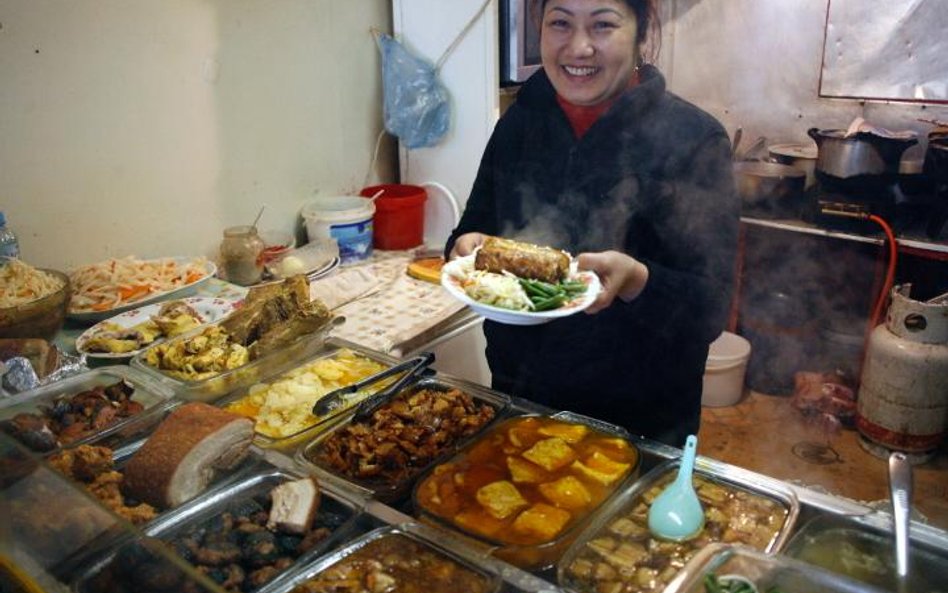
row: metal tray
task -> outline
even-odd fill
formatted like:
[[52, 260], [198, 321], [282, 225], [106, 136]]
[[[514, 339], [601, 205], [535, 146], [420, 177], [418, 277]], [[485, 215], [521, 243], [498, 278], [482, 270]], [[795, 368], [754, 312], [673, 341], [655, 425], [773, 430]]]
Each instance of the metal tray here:
[[[813, 564], [853, 579], [887, 590], [900, 590], [895, 567], [894, 540], [892, 532], [868, 526], [856, 518], [837, 515], [819, 515], [806, 523], [792, 536], [783, 553], [787, 556]], [[927, 593], [944, 590], [948, 580], [948, 551], [923, 544], [913, 539], [909, 548], [909, 577], [906, 590], [915, 593]]]
[[[319, 574], [345, 562], [371, 543], [388, 538], [405, 538], [457, 566], [474, 578], [483, 583], [482, 593], [495, 593], [500, 589], [501, 579], [495, 574], [480, 567], [476, 556], [465, 550], [445, 545], [437, 539], [437, 534], [421, 525], [410, 524], [390, 525], [375, 529], [354, 540], [347, 545], [270, 583], [266, 588], [266, 593], [281, 593], [291, 591]], [[462, 589], [431, 588], [431, 584], [427, 583], [427, 593], [455, 593], [459, 591], [477, 591], [477, 589], [466, 588]], [[429, 571], [418, 574], [420, 578], [431, 575]], [[420, 566], [421, 571], [425, 570], [425, 566]]]
[[716, 543], [705, 547], [694, 556], [664, 590], [664, 593], [705, 593], [704, 579], [706, 574], [713, 573], [717, 576], [734, 575], [747, 578], [756, 585], [758, 591], [767, 591], [776, 586], [783, 593], [883, 593], [883, 590], [863, 584], [782, 555], [769, 555], [747, 547]]
[[[304, 477], [303, 475], [275, 468], [269, 468], [242, 477], [195, 499], [163, 515], [143, 529], [144, 537], [157, 539], [168, 544], [171, 549], [182, 551], [187, 549], [181, 542], [183, 538], [215, 528], [209, 523], [226, 512], [236, 509], [252, 500], [258, 501], [279, 484]], [[279, 569], [269, 580], [313, 560], [351, 536], [356, 522], [363, 511], [361, 501], [347, 499], [336, 493], [320, 488], [321, 499], [318, 513], [314, 521], [314, 529], [320, 527], [331, 527], [333, 532], [312, 548], [295, 557], [291, 565]], [[89, 583], [103, 577], [102, 572], [111, 570], [122, 549], [114, 549], [108, 554], [99, 558], [74, 580], [72, 586], [74, 590], [83, 593], [90, 590]], [[247, 572], [259, 567], [241, 566]], [[187, 562], [187, 552], [182, 552], [184, 558]], [[148, 591], [140, 586], [139, 591]]]
[[[336, 357], [343, 350], [349, 350], [360, 357], [380, 364], [387, 368], [399, 363], [399, 359], [365, 348], [354, 343], [336, 338], [329, 338], [318, 352], [276, 375], [272, 375], [267, 381], [255, 382], [254, 389], [259, 385], [276, 383], [290, 374], [320, 361]], [[254, 441], [259, 447], [276, 449], [287, 452], [312, 438], [342, 419], [350, 408], [343, 408], [331, 414], [320, 418], [315, 416], [313, 424], [294, 433], [280, 438], [272, 437], [256, 432]], [[250, 396], [249, 389], [241, 388], [214, 404], [225, 409]], [[300, 404], [304, 412], [311, 414], [311, 409], [318, 399], [317, 397]], [[369, 387], [365, 395], [382, 387], [385, 383]], [[352, 406], [360, 401], [360, 397], [352, 396]], [[256, 416], [250, 416], [255, 420]]]
[[[644, 502], [644, 498], [653, 487], [674, 479], [680, 465], [680, 458], [667, 460], [655, 467], [629, 488], [600, 509], [594, 519], [560, 560], [557, 567], [557, 580], [561, 587], [577, 591], [588, 591], [592, 589], [589, 583], [571, 574], [570, 569], [577, 561], [582, 561], [587, 554], [598, 559], [595, 552], [587, 552], [590, 542], [616, 532], [611, 527], [624, 518], [631, 516], [642, 518], [643, 513], [647, 515], [647, 507], [640, 507]], [[776, 553], [785, 545], [799, 513], [799, 503], [794, 492], [780, 482], [762, 477], [758, 480], [750, 481], [739, 475], [713, 470], [706, 466], [699, 456], [694, 470], [695, 474], [711, 482], [731, 489], [765, 498], [778, 504], [786, 513], [782, 524], [767, 546], [765, 552]], [[676, 549], [679, 545], [702, 545], [709, 543], [700, 539], [707, 535], [712, 542], [719, 536], [711, 536], [704, 530], [696, 539], [680, 544], [655, 540], [647, 531], [647, 525], [636, 525], [632, 520], [621, 528], [627, 535], [635, 528], [646, 530], [645, 543], [625, 542], [643, 548], [642, 553], [648, 556], [654, 550], [681, 553], [688, 561], [698, 550]], [[635, 578], [650, 579], [668, 583], [682, 566], [669, 565], [663, 572], [648, 576], [645, 572]], [[648, 586], [643, 585], [641, 591], [653, 590]], [[637, 566], [639, 558], [633, 558]]]
[[[66, 445], [72, 447], [93, 442], [115, 442], [132, 438], [154, 427], [168, 409], [178, 404], [171, 389], [143, 373], [125, 366], [106, 366], [93, 369], [48, 385], [0, 401], [0, 420], [8, 419], [20, 413], [39, 413], [41, 407], [53, 407], [58, 400], [67, 399], [80, 392], [100, 386], [107, 386], [123, 380], [132, 384], [135, 389], [131, 399], [140, 403], [144, 408], [142, 412], [119, 420], [100, 430], [91, 433]], [[47, 455], [59, 450], [64, 446], [57, 446], [56, 448], [42, 453]]]
[[201, 327], [176, 337], [151, 346], [137, 353], [131, 360], [130, 365], [146, 373], [167, 385], [182, 399], [212, 403], [235, 390], [243, 388], [289, 369], [315, 354], [323, 347], [328, 333], [341, 318], [337, 317], [319, 331], [298, 337], [286, 346], [272, 351], [244, 365], [201, 380], [188, 380], [176, 378], [148, 364], [144, 359], [152, 349], [173, 344], [188, 339], [222, 323], [223, 319]]
[[393, 398], [393, 401], [410, 395], [424, 389], [444, 392], [455, 388], [468, 394], [475, 402], [489, 405], [495, 410], [494, 418], [473, 434], [458, 441], [446, 445], [443, 451], [432, 460], [422, 465], [411, 468], [409, 475], [400, 481], [376, 480], [361, 479], [340, 472], [321, 462], [318, 456], [326, 441], [353, 422], [353, 414], [349, 414], [340, 422], [297, 451], [295, 457], [296, 461], [301, 465], [319, 470], [335, 478], [354, 485], [363, 490], [366, 496], [372, 496], [384, 502], [395, 502], [408, 494], [416, 478], [430, 467], [446, 459], [491, 426], [506, 410], [510, 402], [507, 396], [466, 382], [443, 376], [438, 376], [433, 378], [423, 379], [403, 390]]
[[[637, 477], [641, 461], [641, 454], [637, 447], [631, 443], [627, 433], [624, 429], [605, 422], [570, 412], [561, 412], [553, 415], [541, 415], [531, 414], [509, 417], [482, 432], [478, 438], [471, 441], [454, 456], [432, 467], [416, 481], [412, 494], [412, 505], [415, 515], [426, 522], [460, 535], [470, 541], [471, 545], [484, 549], [494, 556], [525, 570], [538, 572], [553, 565], [580, 533], [588, 521], [605, 505], [627, 487]], [[450, 520], [424, 508], [419, 502], [419, 490], [428, 478], [436, 474], [444, 463], [461, 463], [471, 450], [477, 447], [480, 442], [499, 436], [511, 422], [528, 417], [546, 417], [570, 423], [584, 425], [603, 435], [623, 440], [634, 455], [632, 466], [624, 477], [615, 482], [599, 504], [574, 519], [552, 539], [538, 544], [512, 544], [474, 533]]]

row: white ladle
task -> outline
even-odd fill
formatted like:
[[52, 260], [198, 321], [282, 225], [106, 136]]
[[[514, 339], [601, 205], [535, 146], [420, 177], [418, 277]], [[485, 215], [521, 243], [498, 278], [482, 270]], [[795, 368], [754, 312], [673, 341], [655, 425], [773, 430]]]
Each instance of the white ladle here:
[[694, 537], [699, 534], [703, 527], [705, 518], [702, 507], [692, 484], [692, 478], [697, 446], [697, 438], [693, 435], [689, 435], [686, 441], [677, 477], [674, 482], [668, 485], [653, 501], [648, 511], [648, 525], [652, 534], [659, 538], [674, 541], [683, 541]]

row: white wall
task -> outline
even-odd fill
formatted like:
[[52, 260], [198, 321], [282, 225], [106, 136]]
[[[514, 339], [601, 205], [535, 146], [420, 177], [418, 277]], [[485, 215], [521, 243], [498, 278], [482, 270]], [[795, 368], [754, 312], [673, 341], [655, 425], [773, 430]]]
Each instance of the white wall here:
[[[267, 206], [260, 227], [293, 229], [299, 207], [316, 192], [335, 193], [360, 189], [368, 170], [381, 122], [380, 61], [369, 27], [390, 31], [391, 7], [384, 1], [292, 0], [0, 0], [0, 207], [19, 236], [23, 258], [33, 264], [63, 269], [113, 256], [214, 255], [225, 226], [250, 223], [263, 203]], [[391, 141], [385, 144], [376, 176], [389, 182], [394, 177], [394, 151]]]

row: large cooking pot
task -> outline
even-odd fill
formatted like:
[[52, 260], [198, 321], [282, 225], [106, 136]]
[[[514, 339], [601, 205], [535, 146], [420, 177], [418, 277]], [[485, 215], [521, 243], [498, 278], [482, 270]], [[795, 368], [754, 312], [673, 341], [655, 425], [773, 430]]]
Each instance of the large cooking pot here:
[[767, 218], [796, 218], [801, 214], [806, 176], [805, 172], [797, 168], [782, 164], [752, 161], [741, 161], [733, 163], [733, 171], [736, 186], [742, 201], [742, 214]]
[[840, 179], [866, 175], [883, 176], [896, 178], [902, 154], [906, 149], [918, 142], [916, 138], [904, 139], [891, 138], [865, 132], [860, 132], [847, 137], [845, 130], [834, 129], [830, 130], [820, 130], [812, 127], [807, 133], [814, 139], [818, 147], [818, 155], [816, 165], [816, 172]]

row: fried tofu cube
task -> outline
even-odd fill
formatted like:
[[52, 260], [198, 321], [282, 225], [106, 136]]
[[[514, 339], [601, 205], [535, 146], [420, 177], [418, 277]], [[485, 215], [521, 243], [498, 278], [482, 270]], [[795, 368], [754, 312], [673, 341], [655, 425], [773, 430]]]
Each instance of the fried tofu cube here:
[[580, 424], [556, 423], [541, 427], [538, 432], [546, 436], [558, 437], [569, 443], [574, 444], [579, 442], [588, 434], [589, 430], [587, 426]]
[[519, 457], [509, 456], [506, 459], [507, 465], [511, 478], [514, 483], [538, 483], [546, 481], [549, 477], [547, 473], [540, 467]]
[[[632, 465], [613, 461], [604, 455], [597, 452], [587, 458], [585, 464], [579, 461], [574, 461], [570, 467], [576, 473], [597, 481], [605, 485], [610, 485], [624, 475]], [[600, 454], [602, 458], [608, 460], [608, 463], [598, 459], [592, 459]]]
[[503, 528], [505, 522], [479, 510], [471, 510], [469, 511], [463, 511], [454, 515], [453, 520], [456, 525], [472, 533], [493, 537]]
[[548, 541], [553, 539], [566, 525], [570, 520], [572, 516], [570, 512], [544, 503], [537, 503], [521, 513], [515, 520], [512, 528], [519, 533], [534, 536], [540, 541]]
[[558, 507], [573, 510], [581, 509], [589, 505], [592, 499], [591, 495], [581, 481], [572, 475], [569, 475], [552, 482], [543, 483], [538, 486], [540, 493], [548, 500]]
[[540, 466], [549, 471], [554, 471], [569, 464], [576, 459], [576, 454], [566, 441], [558, 437], [553, 437], [539, 441], [529, 449], [523, 452], [522, 456], [528, 460]]
[[529, 504], [520, 493], [514, 484], [506, 480], [501, 480], [486, 485], [478, 489], [476, 493], [476, 499], [491, 515], [498, 519], [504, 519], [523, 507]]
[[628, 463], [624, 463], [616, 461], [599, 451], [595, 451], [585, 459], [586, 465], [595, 470], [611, 474], [622, 475], [632, 466]]

